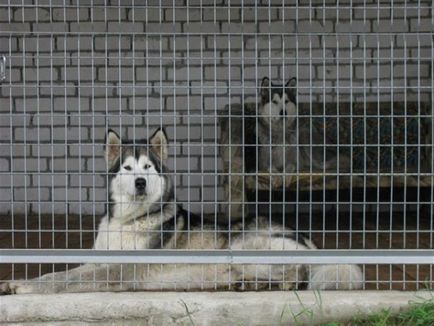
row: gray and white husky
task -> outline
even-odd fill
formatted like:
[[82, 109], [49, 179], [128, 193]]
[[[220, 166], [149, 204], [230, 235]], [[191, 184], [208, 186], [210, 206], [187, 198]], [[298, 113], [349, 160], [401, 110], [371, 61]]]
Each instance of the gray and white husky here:
[[296, 124], [297, 113], [296, 96], [296, 78], [292, 78], [285, 84], [275, 84], [270, 81], [268, 77], [264, 77], [261, 84], [260, 91], [260, 102], [258, 108], [258, 132], [259, 152], [259, 167], [261, 171], [265, 171], [273, 173], [292, 173], [296, 171], [309, 171], [312, 169], [317, 171], [329, 168], [330, 162], [325, 162], [322, 148], [312, 147], [310, 142], [319, 143], [318, 135], [314, 130], [313, 135], [309, 127]]
[[279, 173], [283, 172], [290, 173], [294, 172], [295, 168], [296, 149], [294, 145], [296, 137], [295, 132], [294, 123], [296, 116], [296, 93], [294, 88], [296, 81], [295, 77], [291, 79], [284, 85], [276, 85], [271, 82], [268, 77], [264, 77], [262, 81], [260, 92], [261, 100], [258, 109], [258, 139], [260, 147], [259, 150], [259, 167], [262, 171], [266, 171], [274, 173]]
[[[282, 250], [305, 249], [316, 249], [315, 245], [308, 239], [261, 217], [256, 217], [247, 223], [235, 223], [229, 226], [218, 226], [186, 211], [176, 203], [172, 180], [165, 165], [168, 154], [168, 141], [164, 129], [158, 129], [148, 141], [122, 142], [118, 134], [110, 130], [106, 136], [105, 157], [110, 175], [110, 202], [107, 214], [100, 223], [94, 249], [103, 250], [170, 249], [275, 249]], [[363, 277], [360, 268], [355, 265], [316, 265], [311, 268], [302, 264], [290, 265], [176, 265], [168, 263], [164, 265], [136, 264], [85, 264], [69, 271], [47, 274], [35, 279], [3, 283], [0, 288], [3, 293], [40, 293], [89, 291], [210, 289], [237, 288], [250, 289], [260, 289], [275, 284], [284, 289], [293, 289], [297, 283], [305, 283], [309, 289], [356, 289], [362, 286]]]

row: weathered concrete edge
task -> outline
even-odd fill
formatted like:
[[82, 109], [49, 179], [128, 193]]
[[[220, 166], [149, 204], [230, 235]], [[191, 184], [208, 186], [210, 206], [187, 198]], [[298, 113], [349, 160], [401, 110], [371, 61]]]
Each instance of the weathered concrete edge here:
[[147, 292], [113, 293], [108, 292], [38, 295], [34, 294], [7, 296], [0, 296], [0, 323], [15, 322], [49, 322], [90, 321], [94, 322], [139, 320], [145, 324], [156, 324], [175, 325], [179, 324], [212, 325], [222, 324], [253, 325], [271, 325], [300, 323], [313, 324], [331, 321], [345, 321], [359, 314], [375, 313], [388, 308], [393, 314], [406, 310], [411, 302], [421, 302], [434, 298], [434, 293], [427, 291], [410, 292], [390, 291], [330, 291], [314, 292], [310, 291], [290, 292], [275, 292]]

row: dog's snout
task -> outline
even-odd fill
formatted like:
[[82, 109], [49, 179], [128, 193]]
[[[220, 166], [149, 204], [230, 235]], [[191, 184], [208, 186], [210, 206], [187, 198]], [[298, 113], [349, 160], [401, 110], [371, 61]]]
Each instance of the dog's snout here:
[[146, 186], [146, 180], [143, 178], [139, 178], [135, 180], [135, 187], [139, 190], [145, 190]]
[[285, 110], [281, 110], [280, 113], [281, 116], [285, 116], [286, 115], [286, 111]]

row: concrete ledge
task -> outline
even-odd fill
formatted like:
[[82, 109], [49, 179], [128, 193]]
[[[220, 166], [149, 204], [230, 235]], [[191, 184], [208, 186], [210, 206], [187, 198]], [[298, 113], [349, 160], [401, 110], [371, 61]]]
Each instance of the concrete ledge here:
[[146, 292], [114, 293], [109, 292], [38, 295], [32, 294], [24, 295], [0, 296], [0, 323], [12, 322], [31, 323], [46, 322], [92, 322], [101, 323], [120, 322], [124, 324], [167, 325], [221, 325], [228, 324], [245, 325], [314, 324], [332, 321], [345, 321], [359, 314], [375, 313], [388, 308], [395, 314], [407, 309], [409, 302], [422, 302], [433, 297], [432, 292], [425, 291], [413, 292], [383, 291], [354, 291], [348, 292], [334, 291], [314, 292], [310, 291], [290, 292], [265, 292]]

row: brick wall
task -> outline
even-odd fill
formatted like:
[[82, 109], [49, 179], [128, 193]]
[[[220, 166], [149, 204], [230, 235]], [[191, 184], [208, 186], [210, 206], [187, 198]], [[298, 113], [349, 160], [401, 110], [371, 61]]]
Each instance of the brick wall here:
[[49, 1], [10, 0], [10, 5], [0, 4], [0, 51], [8, 60], [7, 77], [0, 88], [0, 213], [65, 213], [102, 214], [106, 198], [106, 182], [102, 149], [105, 131], [109, 127], [119, 130], [127, 137], [146, 137], [157, 125], [164, 124], [172, 141], [170, 167], [176, 172], [177, 196], [180, 201], [190, 201], [192, 211], [215, 211], [214, 201], [223, 199], [217, 174], [222, 169], [217, 150], [218, 136], [217, 113], [228, 104], [257, 100], [257, 85], [264, 75], [277, 80], [298, 76], [299, 102], [334, 101], [425, 101], [431, 99], [433, 46], [432, 33], [434, 26], [430, 1], [397, 1], [380, 4], [372, 0], [334, 1], [274, 1], [175, 0], [176, 8], [172, 7], [173, 1], [144, 1], [124, 1], [73, 0]]

